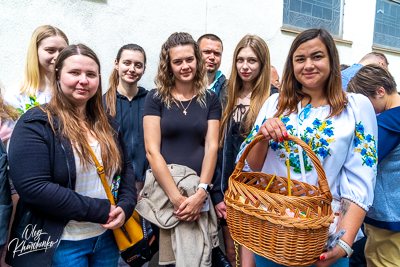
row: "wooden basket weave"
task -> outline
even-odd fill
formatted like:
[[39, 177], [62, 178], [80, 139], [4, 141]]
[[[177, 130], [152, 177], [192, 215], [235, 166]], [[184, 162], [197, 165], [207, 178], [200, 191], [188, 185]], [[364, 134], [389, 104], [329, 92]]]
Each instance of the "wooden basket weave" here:
[[[331, 206], [332, 197], [324, 171], [317, 157], [307, 144], [295, 136], [288, 136], [285, 140], [294, 142], [301, 146], [311, 159], [318, 174], [318, 181], [319, 187], [291, 179], [291, 190], [292, 196], [288, 196], [288, 182], [287, 178], [276, 176], [266, 192], [265, 189], [273, 175], [260, 172], [242, 172], [245, 160], [251, 148], [264, 137], [259, 135], [247, 146], [236, 166], [235, 170], [229, 179], [229, 188], [226, 193], [224, 199], [227, 206], [227, 222], [233, 239], [250, 250], [279, 264], [290, 266], [303, 266], [312, 265], [320, 256], [327, 239], [330, 225], [334, 220], [334, 216]], [[286, 208], [295, 213], [294, 218], [286, 214]], [[299, 214], [303, 212], [305, 217]]]

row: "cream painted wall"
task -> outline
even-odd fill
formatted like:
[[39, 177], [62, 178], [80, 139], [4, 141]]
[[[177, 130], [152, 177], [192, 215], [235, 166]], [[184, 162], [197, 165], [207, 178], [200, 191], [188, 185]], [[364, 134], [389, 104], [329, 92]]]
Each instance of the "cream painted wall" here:
[[[60, 28], [66, 33], [72, 44], [81, 42], [92, 48], [100, 58], [102, 66], [102, 77], [103, 91], [107, 89], [108, 79], [113, 67], [113, 61], [120, 46], [129, 43], [137, 43], [146, 50], [148, 61], [146, 72], [139, 84], [148, 89], [153, 88], [161, 45], [171, 33], [178, 31], [190, 32], [195, 39], [205, 33], [214, 33], [221, 37], [224, 43], [224, 49], [221, 70], [229, 75], [232, 62], [232, 55], [238, 41], [246, 34], [257, 34], [267, 42], [271, 55], [271, 62], [282, 73], [287, 54], [295, 35], [281, 32], [283, 0], [254, 0], [245, 2], [236, 0], [156, 0], [148, 1], [126, 0], [0, 0], [0, 80], [6, 89], [21, 80], [29, 39], [34, 29], [40, 25], [49, 24]], [[344, 11], [343, 39], [352, 41], [354, 45], [337, 44], [342, 63], [351, 64], [357, 62], [367, 53], [371, 51], [372, 46], [375, 9], [376, 0], [346, 0]], [[400, 79], [400, 55], [386, 53], [390, 63], [389, 69], [399, 82]]]

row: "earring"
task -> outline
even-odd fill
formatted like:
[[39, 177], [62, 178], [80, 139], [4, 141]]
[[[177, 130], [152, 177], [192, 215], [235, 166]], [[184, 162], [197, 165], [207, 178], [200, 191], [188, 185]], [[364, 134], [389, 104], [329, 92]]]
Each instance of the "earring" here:
[[173, 76], [173, 73], [171, 72], [168, 74], [171, 76]]

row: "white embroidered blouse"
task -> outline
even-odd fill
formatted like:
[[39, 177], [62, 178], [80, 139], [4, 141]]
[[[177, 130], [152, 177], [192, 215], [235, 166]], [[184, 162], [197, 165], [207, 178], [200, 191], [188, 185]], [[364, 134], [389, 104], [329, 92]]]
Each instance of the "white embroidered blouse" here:
[[[359, 94], [347, 94], [348, 104], [340, 115], [327, 119], [330, 112], [330, 106], [323, 106], [310, 109], [307, 117], [301, 115], [302, 121], [299, 121], [298, 113], [293, 113], [288, 116], [280, 116], [281, 121], [285, 124], [289, 134], [299, 137], [309, 145], [318, 157], [325, 171], [332, 195], [336, 203], [332, 203], [332, 210], [339, 213], [340, 199], [345, 197], [367, 211], [373, 202], [377, 165], [377, 125], [376, 116], [372, 105], [368, 98]], [[267, 156], [262, 168], [262, 172], [287, 177], [286, 159], [289, 158], [291, 175], [291, 179], [302, 181], [302, 177], [298, 150], [298, 146], [292, 142], [277, 143], [270, 140]], [[241, 147], [237, 160], [239, 159], [245, 148], [256, 135], [261, 125], [268, 119], [273, 117], [277, 110], [278, 94], [274, 94], [265, 102], [260, 111], [252, 131]], [[310, 159], [303, 151], [303, 157], [306, 182], [313, 185], [317, 185], [318, 177]], [[252, 171], [246, 162], [243, 171]]]

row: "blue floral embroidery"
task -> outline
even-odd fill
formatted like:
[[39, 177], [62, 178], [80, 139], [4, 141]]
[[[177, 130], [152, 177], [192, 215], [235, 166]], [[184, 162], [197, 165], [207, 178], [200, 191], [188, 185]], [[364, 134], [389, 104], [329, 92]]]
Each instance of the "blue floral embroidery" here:
[[245, 146], [251, 142], [256, 136], [258, 132], [260, 127], [267, 119], [266, 117], [265, 117], [260, 125], [255, 125], [249, 135], [244, 141], [241, 146], [239, 150], [239, 153], [243, 150]]
[[324, 133], [330, 137], [334, 134], [333, 133], [332, 129], [328, 128], [326, 128], [323, 130], [323, 134]]
[[[334, 135], [334, 127], [330, 126], [333, 123], [329, 120], [322, 121], [316, 118], [313, 123], [313, 128], [311, 133], [308, 128], [304, 131], [304, 135], [302, 136], [302, 140], [305, 141], [318, 157], [321, 161], [325, 159], [329, 154], [330, 157], [330, 150], [329, 145], [336, 140], [334, 138], [330, 138]], [[310, 158], [308, 160], [310, 165], [311, 163]]]
[[319, 119], [315, 119], [313, 123], [311, 123], [315, 126], [313, 127], [317, 126], [318, 127], [322, 125], [321, 121]]
[[275, 152], [279, 147], [278, 144], [276, 142], [272, 142], [274, 143], [271, 143], [271, 150], [272, 148]]
[[355, 135], [353, 143], [355, 147], [355, 152], [359, 152], [360, 153], [362, 157], [363, 163], [362, 165], [366, 165], [373, 168], [377, 163], [377, 159], [376, 142], [375, 138], [370, 134], [365, 135], [364, 131], [365, 131], [364, 127], [360, 121], [357, 125], [356, 123], [355, 131]]
[[[334, 132], [334, 127], [331, 126], [332, 122], [329, 120], [322, 121], [316, 118], [312, 123], [312, 127], [308, 127], [304, 130], [304, 134], [299, 137], [306, 142], [318, 157], [321, 162], [327, 157], [331, 155], [329, 145], [336, 140], [333, 138]], [[301, 173], [298, 145], [290, 141], [282, 143], [277, 143], [271, 139], [270, 144], [271, 149], [277, 153], [277, 156], [280, 161], [285, 162], [288, 157], [289, 159], [289, 163], [295, 173]], [[254, 127], [250, 134], [243, 143], [240, 149], [240, 153], [244, 148], [248, 144], [252, 141], [258, 132], [260, 127], [267, 119], [265, 117], [261, 124]], [[279, 118], [284, 123], [289, 134], [295, 136], [297, 135], [297, 131], [291, 123], [290, 125], [290, 117], [281, 115]], [[305, 171], [307, 172], [312, 171], [313, 167], [311, 160], [304, 150], [303, 153], [303, 159]]]
[[321, 146], [318, 150], [319, 154], [324, 160], [328, 155], [328, 151], [322, 147]]
[[283, 117], [281, 116], [280, 118], [282, 122], [286, 125], [290, 120], [290, 118], [288, 117]]
[[[329, 144], [334, 141], [334, 138], [329, 138], [334, 135], [334, 128], [330, 126], [333, 123], [329, 120], [323, 121], [316, 119], [312, 122], [313, 127], [307, 127], [303, 134], [299, 137], [308, 144], [321, 161], [325, 159], [330, 153]], [[279, 161], [285, 162], [288, 157], [289, 159], [289, 163], [295, 173], [301, 173], [298, 146], [293, 142], [276, 143], [275, 141], [271, 141], [270, 146], [272, 150], [276, 151]], [[280, 116], [281, 121], [285, 124], [287, 131], [292, 135], [296, 135], [296, 129], [290, 124], [290, 118], [286, 117]], [[306, 173], [310, 171], [314, 168], [313, 167], [311, 160], [303, 150], [303, 160]]]
[[364, 127], [361, 123], [361, 121], [358, 125], [357, 123], [356, 130], [356, 131], [360, 133], [360, 134], [364, 134]]
[[329, 143], [323, 138], [322, 138], [318, 141], [320, 141], [322, 145], [327, 146], [329, 146]]

